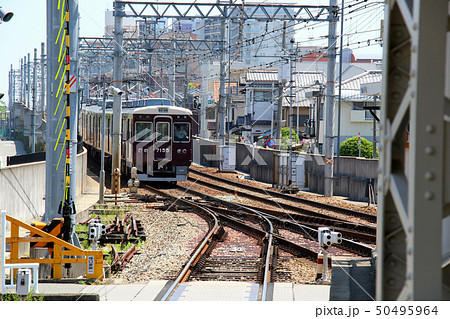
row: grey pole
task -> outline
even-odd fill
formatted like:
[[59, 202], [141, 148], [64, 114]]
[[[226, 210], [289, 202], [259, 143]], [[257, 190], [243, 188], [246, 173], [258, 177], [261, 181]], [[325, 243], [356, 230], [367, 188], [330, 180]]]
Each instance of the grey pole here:
[[[328, 50], [327, 75], [326, 111], [325, 134], [326, 147], [325, 158], [324, 181], [324, 196], [329, 197], [333, 196], [333, 175], [334, 137], [334, 108], [335, 86], [335, 74], [336, 52], [336, 20], [330, 19], [329, 25]], [[330, 6], [336, 6], [338, 0], [330, 0]], [[333, 12], [330, 12], [330, 17], [334, 14]]]
[[[47, 74], [46, 97], [47, 105], [46, 110], [47, 118], [46, 141], [46, 181], [45, 212], [43, 220], [47, 221], [57, 217], [62, 217], [58, 213], [59, 205], [64, 198], [64, 178], [65, 162], [62, 158], [59, 162], [61, 152], [64, 152], [65, 146], [65, 141], [62, 137], [58, 141], [58, 135], [62, 123], [58, 124], [59, 115], [64, 111], [64, 102], [62, 99], [58, 107], [58, 100], [64, 92], [60, 88], [58, 93], [59, 84], [63, 75], [61, 70], [56, 79], [59, 63], [61, 41], [67, 40], [61, 36], [57, 39], [59, 29], [61, 25], [61, 10], [58, 10], [56, 2], [51, 0], [47, 0], [47, 38], [46, 42], [47, 48]], [[61, 136], [65, 136], [65, 131], [63, 127]]]
[[[225, 90], [226, 72], [225, 49], [224, 45], [225, 35], [225, 19], [222, 19], [221, 22], [220, 37], [222, 42], [221, 46], [220, 69], [220, 88], [219, 95], [218, 116], [216, 130], [218, 134], [219, 140], [219, 169], [223, 171], [223, 147], [225, 144], [225, 119], [226, 97]], [[226, 10], [226, 5], [223, 9]], [[216, 2], [219, 3], [219, 1]]]
[[20, 63], [20, 75], [19, 96], [19, 101], [22, 101], [23, 93], [23, 58], [21, 58]]
[[[175, 104], [176, 106], [176, 99], [175, 95], [176, 87], [176, 80], [175, 76], [176, 68], [176, 60], [175, 56], [173, 56], [171, 62], [171, 66], [169, 78], [169, 97], [172, 101], [174, 106]], [[173, 49], [174, 53], [176, 50], [176, 46], [174, 42], [173, 44]]]
[[37, 50], [35, 47], [34, 52], [33, 75], [32, 96], [32, 108], [33, 106], [32, 113], [31, 127], [32, 129], [32, 153], [35, 153], [36, 135], [35, 129], [36, 111], [36, 76], [37, 56]]
[[[76, 155], [77, 155], [78, 107], [78, 85], [79, 81], [78, 68], [78, 56], [79, 34], [79, 19], [78, 0], [69, 0], [69, 14], [70, 18], [69, 22], [70, 38], [70, 75], [75, 77], [75, 81], [70, 88], [70, 144], [70, 194], [74, 203], [76, 200], [76, 186], [77, 176], [76, 172], [77, 164]], [[75, 224], [74, 218], [71, 223]]]
[[337, 121], [338, 125], [337, 132], [337, 159], [336, 157], [337, 163], [337, 176], [340, 176], [340, 145], [341, 123], [341, 111], [342, 89], [342, 74], [343, 52], [343, 37], [344, 15], [344, 0], [342, 0], [341, 7], [341, 13], [340, 34], [341, 32], [340, 41], [340, 45], [339, 68], [339, 86], [338, 91], [339, 89], [338, 97], [339, 95], [338, 102], [338, 117]]
[[289, 120], [288, 118], [289, 124], [289, 153], [287, 166], [288, 168], [288, 186], [290, 186], [292, 181], [292, 123], [293, 93], [293, 89], [292, 91], [293, 83], [293, 52], [289, 52], [289, 96], [290, 94], [289, 101]]
[[[377, 155], [376, 151], [377, 147], [376, 138], [377, 138], [376, 129], [376, 119], [374, 115], [373, 118], [373, 159], [376, 159]], [[374, 105], [376, 108], [376, 104], [377, 96], [375, 96], [373, 97], [374, 101]], [[373, 112], [375, 113], [376, 111], [374, 108]]]
[[45, 112], [45, 44], [43, 41], [41, 44], [41, 87], [40, 106], [40, 111], [43, 116]]
[[107, 84], [103, 83], [103, 94], [102, 115], [101, 130], [102, 134], [101, 145], [101, 164], [99, 180], [99, 203], [102, 204], [104, 203], [104, 198], [105, 176], [104, 164], [105, 146], [105, 121], [106, 99], [106, 85]]
[[[284, 83], [280, 82], [279, 84], [278, 93], [278, 103], [277, 112], [276, 129], [277, 127], [276, 136], [276, 146], [275, 148], [279, 150], [281, 149], [281, 129], [282, 111], [282, 107], [283, 103], [282, 103], [284, 88]], [[286, 33], [287, 23], [285, 20], [283, 23], [283, 27], [282, 48], [282, 52], [284, 52], [286, 48]]]
[[28, 109], [30, 107], [30, 103], [31, 89], [30, 90], [31, 84], [31, 62], [30, 53], [28, 53], [27, 66], [27, 105]]
[[[123, 42], [123, 22], [122, 18], [125, 14], [124, 9], [124, 4], [114, 2], [114, 9], [115, 20], [114, 37], [115, 41], [114, 46], [114, 61], [113, 80], [114, 86], [121, 91], [123, 74], [122, 68], [123, 56], [122, 48]], [[113, 110], [113, 114], [112, 159], [111, 185], [114, 185], [114, 171], [117, 167], [120, 171], [121, 157], [121, 116], [122, 110], [121, 99], [121, 95], [116, 94], [114, 95]], [[120, 191], [120, 173], [119, 173], [117, 193]]]
[[22, 100], [23, 104], [25, 104], [27, 100], [27, 57], [26, 54], [23, 58], [23, 63], [22, 80], [21, 78], [22, 84]]
[[13, 104], [15, 101], [15, 70], [13, 70], [13, 67], [11, 63], [11, 87], [10, 102], [9, 107], [11, 108]]

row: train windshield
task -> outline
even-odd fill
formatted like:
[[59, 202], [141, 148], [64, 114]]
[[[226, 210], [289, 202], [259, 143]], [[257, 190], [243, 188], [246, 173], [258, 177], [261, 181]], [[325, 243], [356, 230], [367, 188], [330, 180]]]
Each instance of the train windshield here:
[[170, 100], [166, 99], [147, 99], [149, 100], [145, 100], [145, 105], [148, 106], [152, 106], [165, 105], [170, 106], [171, 104]]
[[189, 124], [187, 123], [175, 123], [174, 126], [174, 141], [177, 142], [185, 142], [189, 141]]
[[157, 135], [156, 137], [156, 141], [159, 141], [166, 142], [170, 140], [169, 127], [169, 123], [165, 122], [160, 122], [156, 123], [156, 131]]
[[136, 141], [151, 141], [151, 137], [153, 130], [153, 123], [151, 122], [137, 122], [136, 125], [136, 133], [135, 138], [136, 136]]

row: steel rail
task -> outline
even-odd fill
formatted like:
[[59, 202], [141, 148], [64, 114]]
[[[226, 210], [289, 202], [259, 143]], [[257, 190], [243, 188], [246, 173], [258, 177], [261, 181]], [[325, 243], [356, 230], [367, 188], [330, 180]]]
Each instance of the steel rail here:
[[[206, 213], [211, 217], [214, 222], [213, 226], [211, 227], [209, 231], [205, 236], [202, 242], [195, 251], [187, 263], [173, 283], [161, 299], [161, 301], [168, 301], [168, 299], [178, 286], [185, 276], [190, 269], [192, 265], [197, 259], [200, 256], [208, 242], [210, 242], [213, 236], [220, 227], [218, 219], [215, 213], [208, 209], [195, 204], [189, 201], [178, 198], [175, 200], [180, 201], [190, 206], [193, 206], [201, 210]], [[154, 192], [160, 194], [164, 196], [168, 196], [174, 200], [174, 197], [166, 193], [159, 190], [146, 185], [145, 187]]]
[[[318, 202], [299, 197], [270, 190], [264, 189], [264, 195], [268, 194], [272, 196], [290, 200], [318, 208], [329, 210], [339, 213], [350, 215], [364, 219], [370, 222], [376, 223], [377, 219], [375, 215], [370, 214], [348, 209], [328, 204]], [[190, 167], [189, 170], [196, 174], [213, 179], [239, 187], [254, 191], [260, 193], [263, 191], [260, 188], [253, 186], [226, 179], [199, 171]]]
[[[303, 232], [309, 234], [309, 236], [315, 240], [317, 240], [318, 232], [316, 226], [315, 228], [307, 225], [298, 223], [279, 217], [268, 214], [264, 212], [259, 212], [263, 215], [265, 215], [275, 223], [281, 226], [286, 229], [290, 229], [293, 231], [299, 233]], [[372, 255], [374, 249], [371, 247], [362, 243], [353, 241], [343, 237], [342, 242], [342, 247], [338, 247], [341, 249], [352, 252], [356, 252], [361, 255], [368, 257]], [[223, 213], [227, 213], [227, 209], [223, 208], [215, 208], [216, 212], [220, 211]], [[240, 205], [243, 206], [243, 210], [249, 210], [246, 206]], [[276, 235], [277, 240], [283, 237]], [[210, 206], [203, 204], [202, 206], [210, 207]], [[352, 233], [353, 236], [357, 236], [357, 234]], [[298, 230], [292, 230], [294, 228], [297, 228]], [[335, 230], [339, 230], [340, 229], [332, 228]], [[231, 211], [228, 211], [229, 214]]]
[[[214, 201], [218, 202], [226, 206], [234, 206], [239, 208], [245, 211], [250, 211], [254, 212], [258, 210], [237, 203], [231, 202], [209, 195], [204, 194], [200, 192], [190, 189], [189, 190], [183, 187], [178, 185], [177, 187], [186, 191], [187, 192], [194, 194], [200, 197], [207, 198]], [[371, 256], [373, 251], [373, 247], [347, 239], [342, 239], [343, 246], [349, 248], [344, 250], [356, 251], [360, 252], [363, 256]], [[303, 225], [298, 225], [294, 223], [287, 220], [281, 220], [280, 218], [280, 222], [289, 222], [296, 226], [300, 227], [304, 230], [310, 233], [313, 238], [317, 239], [317, 230], [307, 226]], [[278, 217], [276, 217], [261, 211], [258, 211], [261, 215], [273, 219]], [[218, 211], [221, 208], [217, 208]]]
[[[260, 212], [256, 210], [251, 210], [253, 214], [258, 216], [263, 219], [269, 226], [269, 231], [262, 231], [252, 226], [244, 224], [237, 220], [233, 221], [240, 223], [249, 229], [251, 229], [255, 232], [259, 233], [262, 238], [263, 234], [267, 239], [266, 256], [265, 260], [263, 281], [262, 286], [263, 286], [261, 298], [261, 301], [267, 301], [267, 289], [270, 278], [270, 266], [272, 259], [273, 234], [273, 225], [271, 221], [265, 216]], [[224, 218], [230, 221], [236, 218], [223, 215], [225, 214], [218, 213], [220, 218]], [[205, 205], [200, 205], [203, 207], [209, 207]]]
[[[317, 223], [319, 223], [328, 226], [339, 223], [348, 230], [353, 231], [361, 231], [359, 232], [375, 236], [376, 234], [376, 228], [372, 226], [359, 223], [350, 222], [344, 219], [327, 215], [322, 213], [318, 213], [294, 206], [290, 204], [277, 202], [272, 199], [258, 196], [246, 193], [241, 193], [241, 196], [246, 197], [253, 200], [257, 200], [273, 206], [278, 206], [282, 208], [296, 212], [296, 215], [289, 215], [294, 219], [299, 219], [301, 220], [313, 218], [317, 219]], [[196, 180], [196, 184], [212, 188], [228, 193], [232, 194], [234, 190], [204, 181]], [[259, 210], [268, 212], [268, 210], [264, 208], [256, 208]], [[286, 215], [286, 212], [278, 212], [277, 215]], [[251, 208], [255, 208], [253, 205], [242, 205]]]

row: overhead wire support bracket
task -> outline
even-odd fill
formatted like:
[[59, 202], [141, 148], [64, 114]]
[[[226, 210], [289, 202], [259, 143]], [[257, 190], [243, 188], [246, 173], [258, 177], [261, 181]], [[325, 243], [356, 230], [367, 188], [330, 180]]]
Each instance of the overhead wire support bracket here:
[[124, 11], [123, 17], [154, 18], [165, 18], [188, 19], [202, 18], [213, 19], [231, 19], [241, 17], [244, 19], [254, 19], [260, 21], [285, 20], [298, 22], [315, 21], [336, 21], [340, 18], [334, 14], [329, 13], [338, 11], [337, 6], [302, 5], [270, 4], [258, 4], [254, 3], [250, 4], [210, 3], [187, 3], [153, 2], [121, 1], [115, 1], [116, 4], [124, 6], [131, 11]]

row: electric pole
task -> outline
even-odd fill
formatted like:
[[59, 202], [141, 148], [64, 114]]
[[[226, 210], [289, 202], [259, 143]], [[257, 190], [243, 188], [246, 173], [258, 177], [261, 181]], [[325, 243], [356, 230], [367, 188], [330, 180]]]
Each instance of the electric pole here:
[[[115, 18], [114, 35], [114, 59], [113, 80], [114, 86], [118, 91], [114, 94], [113, 109], [113, 114], [112, 159], [111, 186], [115, 185], [114, 178], [114, 171], [121, 168], [121, 134], [122, 100], [122, 96], [117, 92], [121, 91], [123, 75], [122, 65], [123, 61], [123, 53], [122, 49], [123, 43], [123, 22], [122, 18], [125, 12], [124, 4], [114, 2], [114, 14]], [[119, 171], [117, 183], [117, 193], [120, 193], [120, 171]], [[114, 188], [114, 194], [116, 191]]]
[[[225, 144], [225, 119], [226, 97], [225, 90], [226, 72], [225, 49], [224, 45], [225, 35], [225, 18], [222, 18], [221, 21], [220, 37], [222, 42], [221, 47], [220, 70], [220, 91], [219, 95], [218, 116], [216, 131], [218, 135], [219, 139], [219, 161], [220, 165], [218, 169], [223, 170], [223, 147]], [[216, 2], [219, 3], [219, 0]], [[226, 10], [226, 7], [223, 9]]]
[[41, 44], [41, 87], [40, 106], [40, 111], [42, 115], [43, 119], [44, 118], [45, 108], [45, 44], [43, 41]]
[[[276, 140], [276, 149], [280, 150], [281, 148], [281, 126], [282, 114], [282, 110], [284, 91], [284, 82], [280, 81], [278, 85], [279, 85], [278, 90], [278, 99], [277, 116], [276, 125], [277, 123]], [[287, 23], [285, 20], [283, 23], [282, 50], [282, 52], [285, 52], [286, 48], [286, 33]]]
[[[334, 137], [334, 109], [335, 87], [335, 75], [336, 53], [336, 20], [332, 19], [333, 15], [337, 15], [337, 12], [330, 11], [329, 27], [328, 48], [327, 74], [326, 97], [325, 131], [325, 145], [326, 149], [325, 154], [324, 183], [324, 196], [329, 197], [333, 196], [333, 175]], [[336, 11], [337, 0], [330, 0], [330, 6], [334, 7]]]
[[31, 122], [32, 136], [32, 153], [35, 153], [36, 135], [35, 129], [36, 111], [36, 76], [37, 56], [37, 50], [35, 47], [34, 52], [34, 56], [33, 75], [32, 96], [32, 118]]

